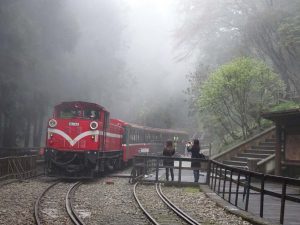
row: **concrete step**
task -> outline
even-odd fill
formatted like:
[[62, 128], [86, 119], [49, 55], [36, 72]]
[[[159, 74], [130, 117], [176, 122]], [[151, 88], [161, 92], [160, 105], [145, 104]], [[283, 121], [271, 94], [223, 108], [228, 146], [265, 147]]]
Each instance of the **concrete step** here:
[[246, 157], [242, 157], [234, 156], [230, 158], [232, 159], [230, 160], [235, 161], [243, 162], [247, 163], [247, 158]]
[[237, 166], [247, 166], [247, 162], [236, 161], [232, 160], [225, 160], [224, 159], [223, 164]]
[[259, 154], [268, 154], [270, 155], [275, 153], [275, 150], [270, 150], [256, 149], [246, 149], [244, 153]]
[[275, 150], [275, 146], [270, 146], [259, 145], [255, 146], [251, 146], [251, 149], [256, 149], [271, 150]]
[[262, 142], [257, 145], [261, 146], [276, 146], [276, 142]]
[[240, 153], [236, 156], [240, 157], [253, 158], [261, 159], [265, 158], [269, 156], [269, 154], [260, 154], [246, 153]]
[[[248, 167], [246, 166], [240, 166], [228, 164], [225, 164], [225, 165], [239, 169], [249, 170], [248, 169]], [[224, 169], [221, 171], [226, 171]]]
[[266, 142], [272, 142], [276, 143], [276, 138], [269, 138], [264, 141]]

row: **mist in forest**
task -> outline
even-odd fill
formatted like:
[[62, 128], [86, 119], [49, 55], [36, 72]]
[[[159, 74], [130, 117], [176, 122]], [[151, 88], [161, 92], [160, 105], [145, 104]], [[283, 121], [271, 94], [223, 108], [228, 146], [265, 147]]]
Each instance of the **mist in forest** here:
[[141, 1], [111, 0], [99, 1], [93, 0], [87, 1], [75, 0], [53, 1], [48, 0], [44, 1], [32, 0], [21, 1], [15, 0], [6, 0], [0, 2], [1, 40], [0, 62], [1, 66], [0, 85], [0, 103], [1, 109], [0, 129], [0, 145], [13, 146], [22, 141], [25, 146], [31, 145], [38, 146], [41, 141], [47, 118], [51, 117], [53, 106], [63, 101], [87, 101], [96, 103], [101, 105], [111, 112], [111, 116], [127, 121], [149, 126], [165, 128], [180, 128], [185, 126], [185, 119], [187, 115], [187, 107], [183, 107], [185, 98], [183, 92], [187, 85], [185, 76], [189, 68], [186, 62], [178, 63], [175, 59], [173, 36], [176, 20], [176, 10], [171, 1]]
[[[239, 57], [250, 57], [264, 63], [282, 79], [286, 88], [286, 97], [300, 93], [299, 64], [300, 49], [299, 44], [299, 17], [300, 5], [298, 0], [252, 0], [218, 0], [214, 1], [206, 0], [91, 0], [87, 1], [75, 0], [54, 1], [50, 0], [3, 0], [0, 4], [0, 137], [0, 146], [39, 146], [43, 137], [47, 118], [51, 117], [53, 106], [63, 101], [90, 101], [101, 105], [111, 112], [111, 117], [151, 127], [183, 129], [193, 133], [204, 131], [212, 137], [226, 135], [226, 118], [213, 117], [208, 113], [202, 113], [199, 101], [203, 85], [213, 72], [225, 64]], [[223, 118], [225, 123], [218, 124]]]
[[173, 36], [176, 26], [176, 4], [171, 1], [147, 0], [139, 1], [135, 0], [121, 1], [89, 1], [87, 5], [81, 1], [68, 1], [68, 8], [78, 23], [79, 36], [71, 60], [74, 65], [74, 73], [81, 82], [87, 82], [83, 93], [74, 93], [68, 98], [80, 99], [95, 102], [104, 106], [110, 111], [112, 116], [128, 121], [156, 127], [173, 128], [184, 125], [180, 120], [186, 121], [187, 113], [186, 107], [180, 108], [185, 105], [183, 91], [187, 88], [186, 75], [189, 68], [188, 63], [175, 61], [174, 40]]

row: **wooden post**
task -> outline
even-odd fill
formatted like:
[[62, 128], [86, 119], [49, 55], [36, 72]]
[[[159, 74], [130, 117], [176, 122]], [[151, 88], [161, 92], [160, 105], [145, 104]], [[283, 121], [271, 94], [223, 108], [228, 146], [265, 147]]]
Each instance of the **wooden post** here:
[[281, 174], [281, 125], [278, 123], [276, 123], [276, 145], [275, 162], [275, 175], [276, 175], [280, 176]]
[[246, 200], [245, 211], [248, 211], [249, 201], [250, 190], [251, 182], [251, 175], [249, 172], [248, 177], [247, 181], [246, 179], [247, 184], [245, 184], [247, 189], [246, 192]]
[[260, 196], [261, 194], [260, 199], [260, 217], [264, 217], [263, 216], [264, 207], [263, 209], [264, 206], [264, 193], [265, 179], [265, 175], [263, 174], [261, 178], [261, 191]]
[[181, 175], [182, 165], [182, 161], [180, 158], [179, 162], [179, 166], [178, 179], [178, 183], [182, 182], [181, 181]]
[[238, 191], [239, 193], [240, 179], [240, 169], [238, 172], [238, 177], [236, 189], [236, 193], [235, 206], [237, 206], [238, 202], [238, 193], [239, 195]]
[[207, 168], [208, 168], [207, 172], [206, 183], [208, 185], [210, 185], [210, 181], [211, 171], [211, 160], [209, 160], [208, 163]]
[[159, 166], [159, 158], [157, 158], [156, 161], [156, 182], [158, 182]]
[[233, 173], [231, 169], [230, 171], [230, 180], [229, 189], [229, 193], [228, 200], [230, 204], [231, 202], [231, 197], [232, 183], [232, 177]]
[[281, 204], [280, 219], [280, 224], [283, 224], [285, 211], [285, 207], [286, 193], [286, 189], [287, 183], [286, 185], [286, 180], [284, 180], [284, 182], [282, 186]]
[[226, 179], [227, 173], [227, 169], [225, 168], [224, 178], [223, 185], [223, 191], [222, 196], [224, 200], [225, 198], [225, 193]]

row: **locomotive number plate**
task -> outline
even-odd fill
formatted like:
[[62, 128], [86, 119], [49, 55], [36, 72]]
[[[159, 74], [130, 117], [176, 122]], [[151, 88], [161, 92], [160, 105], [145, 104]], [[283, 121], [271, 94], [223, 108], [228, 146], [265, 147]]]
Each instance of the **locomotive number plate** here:
[[69, 126], [79, 126], [79, 123], [77, 122], [69, 122]]

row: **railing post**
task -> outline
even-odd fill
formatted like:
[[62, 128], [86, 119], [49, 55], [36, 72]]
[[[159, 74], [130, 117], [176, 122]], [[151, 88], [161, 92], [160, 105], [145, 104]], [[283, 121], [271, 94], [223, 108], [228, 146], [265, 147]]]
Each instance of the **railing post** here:
[[237, 182], [236, 193], [235, 206], [237, 206], [238, 198], [238, 196], [239, 192], [238, 194], [240, 182], [240, 170], [238, 173], [238, 178]]
[[229, 193], [228, 200], [230, 204], [231, 202], [231, 197], [232, 183], [232, 173], [233, 173], [231, 168], [230, 173], [230, 180], [229, 189]]
[[218, 165], [216, 165], [214, 176], [215, 180], [214, 181], [214, 189], [213, 187], [215, 193], [216, 186], [217, 174], [218, 169]]
[[260, 199], [260, 217], [263, 217], [264, 205], [264, 192], [265, 180], [265, 176], [266, 175], [262, 174], [261, 181], [261, 191], [260, 196], [261, 194]]
[[143, 162], [144, 160], [144, 174], [147, 174], [147, 159], [145, 156]]
[[246, 200], [245, 211], [248, 211], [249, 199], [250, 192], [251, 180], [251, 174], [248, 175], [248, 176], [246, 188], [247, 188], [246, 191]]
[[211, 167], [211, 160], [208, 160], [207, 171], [206, 184], [209, 185], [210, 185], [210, 181]]
[[178, 183], [182, 182], [181, 181], [181, 177], [182, 163], [182, 159], [179, 159], [179, 166], [178, 179]]
[[226, 181], [227, 169], [225, 168], [224, 178], [223, 187], [223, 194], [222, 195], [224, 200], [225, 196], [224, 198], [225, 194], [225, 189]]
[[135, 180], [137, 171], [136, 164], [136, 159], [134, 156], [133, 161], [133, 169], [131, 173], [132, 177], [133, 177], [132, 180]]
[[157, 183], [158, 181], [159, 167], [159, 158], [157, 158], [156, 161], [156, 179], [155, 179]]
[[211, 185], [211, 189], [213, 189], [214, 180], [215, 174], [215, 164], [216, 163], [212, 162], [212, 166], [213, 166], [211, 173], [211, 183], [210, 181]]
[[221, 179], [222, 168], [220, 165], [219, 169], [220, 167], [219, 175], [218, 188], [218, 195], [220, 193], [220, 189]]
[[285, 207], [286, 191], [286, 180], [284, 180], [284, 182], [282, 186], [282, 191], [281, 204], [280, 219], [280, 224], [283, 224], [285, 211]]

